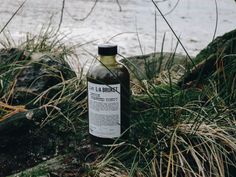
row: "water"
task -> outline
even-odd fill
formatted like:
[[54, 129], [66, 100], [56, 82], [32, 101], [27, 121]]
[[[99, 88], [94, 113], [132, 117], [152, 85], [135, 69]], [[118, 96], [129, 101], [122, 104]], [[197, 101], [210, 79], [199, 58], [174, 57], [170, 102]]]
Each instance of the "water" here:
[[[65, 42], [76, 44], [82, 44], [92, 42], [82, 47], [78, 48], [78, 53], [84, 63], [89, 58], [85, 51], [88, 51], [95, 55], [97, 51], [96, 44], [108, 41], [116, 43], [120, 46], [120, 53], [126, 56], [137, 55], [144, 53], [149, 53], [154, 51], [155, 37], [155, 7], [150, 0], [119, 0], [122, 10], [120, 13], [119, 7], [115, 0], [99, 0], [90, 16], [84, 21], [79, 20], [85, 17], [94, 5], [95, 0], [66, 0], [63, 22], [61, 28], [61, 32], [69, 35]], [[214, 0], [180, 0], [176, 8], [166, 17], [180, 38], [189, 53], [194, 56], [210, 42], [213, 36], [216, 16]], [[7, 29], [16, 41], [20, 40], [27, 31], [36, 34], [40, 31], [42, 26], [47, 24], [51, 21], [53, 27], [56, 29], [59, 23], [62, 4], [62, 0], [28, 0], [16, 17], [12, 20]], [[236, 26], [236, 4], [234, 0], [217, 0], [218, 4], [219, 17], [218, 22], [217, 35], [221, 35], [228, 31], [233, 30]], [[157, 11], [157, 45], [156, 50], [160, 51], [164, 33], [166, 33], [166, 38], [164, 48], [165, 51], [172, 51], [176, 44], [176, 39]], [[0, 0], [0, 13], [1, 17], [0, 22], [0, 26], [3, 26], [22, 2], [22, 0], [8, 1], [10, 0]], [[177, 2], [177, 0], [169, 0], [157, 3], [161, 10], [165, 13], [171, 10]], [[184, 53], [180, 46], [178, 52]], [[138, 40], [138, 35], [141, 45], [141, 50]]]

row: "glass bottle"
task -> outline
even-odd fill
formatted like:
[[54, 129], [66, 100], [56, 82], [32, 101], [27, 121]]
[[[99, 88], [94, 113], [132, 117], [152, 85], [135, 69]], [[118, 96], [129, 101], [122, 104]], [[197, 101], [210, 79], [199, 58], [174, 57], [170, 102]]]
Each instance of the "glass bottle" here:
[[114, 142], [119, 143], [123, 141], [128, 135], [130, 107], [130, 77], [127, 68], [116, 60], [117, 50], [117, 45], [107, 44], [103, 44], [98, 46], [98, 52], [99, 56], [98, 60], [89, 70], [87, 74], [88, 107], [89, 125], [89, 132], [92, 143], [103, 145], [110, 145], [114, 143]]

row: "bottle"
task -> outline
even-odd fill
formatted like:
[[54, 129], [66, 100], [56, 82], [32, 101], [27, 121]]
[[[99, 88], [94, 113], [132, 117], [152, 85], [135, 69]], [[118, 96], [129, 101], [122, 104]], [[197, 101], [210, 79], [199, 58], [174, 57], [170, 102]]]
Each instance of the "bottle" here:
[[98, 55], [99, 53], [98, 61], [89, 70], [87, 76], [88, 107], [89, 127], [90, 140], [95, 144], [102, 145], [111, 145], [115, 142], [121, 142], [128, 137], [129, 120], [130, 108], [130, 76], [128, 71], [126, 67], [120, 63], [116, 61], [117, 49], [117, 45], [107, 44], [103, 44], [98, 46]]

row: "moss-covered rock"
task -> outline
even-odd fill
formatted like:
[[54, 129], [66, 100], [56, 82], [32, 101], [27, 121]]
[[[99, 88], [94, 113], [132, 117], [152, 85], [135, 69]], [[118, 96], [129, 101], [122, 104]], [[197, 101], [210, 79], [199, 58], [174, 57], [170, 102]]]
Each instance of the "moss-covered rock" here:
[[190, 69], [178, 83], [179, 86], [183, 86], [184, 88], [189, 87], [197, 86], [198, 87], [202, 87], [210, 82], [214, 84], [220, 96], [229, 104], [236, 101], [236, 87], [235, 83], [236, 79], [236, 29], [218, 37], [214, 40], [204, 49], [197, 55], [194, 61], [196, 65], [191, 67]]
[[[209, 42], [208, 46], [199, 53], [194, 60], [195, 66], [191, 66], [190, 69], [189, 73], [185, 73], [187, 74], [180, 80], [179, 85], [186, 85], [194, 81], [197, 82], [202, 82], [206, 79], [209, 79], [213, 74], [217, 75], [217, 73], [221, 75], [223, 74], [223, 70], [227, 73], [227, 77], [232, 74], [235, 75], [236, 59], [236, 29], [218, 37], [210, 43]], [[229, 77], [228, 80], [229, 81], [233, 78]], [[228, 66], [232, 66], [230, 70]]]
[[34, 106], [32, 102], [38, 96], [43, 92], [50, 88], [52, 89], [48, 92], [44, 102], [45, 104], [47, 99], [51, 99], [58, 92], [58, 88], [52, 88], [54, 86], [67, 80], [76, 77], [75, 72], [71, 70], [65, 59], [54, 55], [48, 55], [44, 54], [36, 55], [32, 55], [18, 49], [6, 49], [0, 51], [0, 60], [1, 66], [0, 77], [1, 83], [0, 87], [1, 93], [0, 95], [2, 100], [4, 99], [11, 103], [15, 105], [21, 104], [25, 105], [30, 108], [39, 106], [38, 105]]
[[181, 65], [185, 65], [186, 63], [186, 56], [183, 55], [178, 53], [151, 53], [149, 54], [131, 57], [124, 59], [120, 61], [125, 64], [128, 67], [131, 72], [131, 78], [135, 79], [144, 80], [150, 80], [156, 78], [162, 71], [167, 70], [173, 68], [173, 66]]

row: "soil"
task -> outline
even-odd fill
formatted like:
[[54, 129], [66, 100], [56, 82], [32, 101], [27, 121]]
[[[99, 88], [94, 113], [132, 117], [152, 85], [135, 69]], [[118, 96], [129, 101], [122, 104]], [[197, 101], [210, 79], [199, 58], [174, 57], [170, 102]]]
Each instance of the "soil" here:
[[32, 132], [28, 131], [23, 133], [20, 135], [12, 137], [1, 137], [1, 139], [8, 139], [7, 143], [1, 144], [0, 149], [0, 177], [2, 177], [16, 173], [32, 167], [42, 162], [60, 154], [61, 153], [66, 153], [65, 149], [69, 151], [72, 143], [75, 144], [75, 142], [69, 140], [68, 135], [64, 134], [64, 138], [46, 131], [36, 131]]

